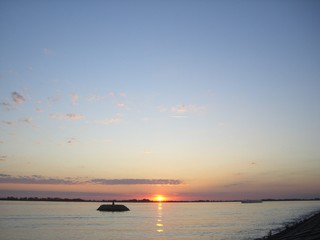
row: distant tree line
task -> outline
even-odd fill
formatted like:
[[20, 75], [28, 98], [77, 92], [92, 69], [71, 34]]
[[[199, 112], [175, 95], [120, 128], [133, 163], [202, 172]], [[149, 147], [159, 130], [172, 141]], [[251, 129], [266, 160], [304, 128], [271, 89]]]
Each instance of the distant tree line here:
[[148, 199], [144, 199], [138, 200], [139, 199], [120, 200], [86, 200], [79, 198], [68, 198], [50, 197], [41, 198], [39, 197], [16, 197], [10, 196], [8, 197], [0, 198], [0, 200], [13, 201], [44, 201], [63, 202], [115, 202], [113, 201], [120, 202], [152, 202], [152, 201]]
[[17, 201], [60, 201], [67, 202], [65, 201], [76, 202], [84, 202], [85, 200], [78, 198], [64, 198], [52, 197], [54, 198], [48, 197], [44, 198], [34, 197], [16, 197], [11, 196], [4, 198], [0, 198], [0, 200]]

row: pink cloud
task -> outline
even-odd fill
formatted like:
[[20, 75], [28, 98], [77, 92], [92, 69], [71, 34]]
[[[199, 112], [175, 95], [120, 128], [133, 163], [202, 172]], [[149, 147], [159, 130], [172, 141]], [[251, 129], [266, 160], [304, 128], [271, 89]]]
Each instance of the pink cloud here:
[[76, 104], [79, 99], [79, 96], [76, 94], [71, 94], [71, 100], [72, 104]]
[[189, 111], [188, 107], [185, 105], [177, 105], [179, 106], [175, 106], [171, 108], [171, 112], [176, 113], [185, 113]]

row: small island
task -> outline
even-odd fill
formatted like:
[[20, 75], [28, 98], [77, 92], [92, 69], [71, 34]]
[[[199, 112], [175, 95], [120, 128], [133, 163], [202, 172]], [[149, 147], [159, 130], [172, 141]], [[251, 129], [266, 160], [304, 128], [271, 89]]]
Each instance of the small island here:
[[118, 205], [114, 204], [114, 200], [112, 203], [113, 204], [104, 204], [100, 206], [97, 210], [99, 211], [116, 212], [130, 211], [131, 210], [124, 205]]

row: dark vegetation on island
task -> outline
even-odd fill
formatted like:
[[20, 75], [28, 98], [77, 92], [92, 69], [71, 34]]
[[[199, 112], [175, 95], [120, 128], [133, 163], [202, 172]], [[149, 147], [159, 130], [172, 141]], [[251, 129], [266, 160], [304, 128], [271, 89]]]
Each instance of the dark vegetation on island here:
[[100, 211], [113, 212], [118, 212], [129, 211], [131, 210], [124, 205], [119, 204], [115, 204], [114, 200], [112, 203], [113, 204], [103, 204], [96, 210]]
[[[159, 202], [154, 200], [146, 199], [137, 199], [117, 200], [113, 199], [105, 200], [87, 200], [79, 198], [70, 198], [48, 197], [43, 198], [37, 197], [18, 197], [8, 196], [10, 197], [6, 197], [0, 198], [0, 200], [7, 201], [43, 201], [64, 202], [115, 202], [113, 201], [120, 202], [146, 203], [153, 202]], [[177, 201], [169, 200], [165, 200], [167, 201], [161, 201], [163, 202], [172, 203], [197, 202], [229, 202], [240, 202], [243, 200], [195, 200], [185, 201], [181, 200]], [[278, 199], [273, 199], [270, 198], [266, 199], [260, 199], [264, 202], [279, 201], [319, 201], [320, 199], [320, 198], [309, 198], [303, 199], [299, 198]]]

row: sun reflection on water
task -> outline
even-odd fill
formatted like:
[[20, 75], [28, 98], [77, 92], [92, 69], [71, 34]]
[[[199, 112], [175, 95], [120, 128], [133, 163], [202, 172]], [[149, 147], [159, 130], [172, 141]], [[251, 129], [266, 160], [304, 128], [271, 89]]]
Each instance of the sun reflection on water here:
[[165, 231], [164, 230], [164, 228], [163, 230], [164, 225], [162, 221], [162, 204], [163, 203], [159, 202], [157, 208], [157, 213], [158, 213], [157, 217], [156, 228], [157, 226], [156, 231], [160, 233]]

